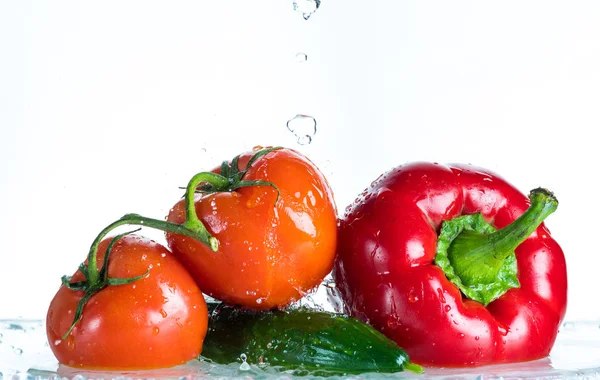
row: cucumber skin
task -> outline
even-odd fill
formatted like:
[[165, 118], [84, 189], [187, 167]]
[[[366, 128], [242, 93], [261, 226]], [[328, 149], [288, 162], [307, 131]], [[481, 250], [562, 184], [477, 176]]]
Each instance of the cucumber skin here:
[[202, 356], [220, 364], [227, 364], [238, 361], [243, 352], [246, 356], [248, 362], [252, 364], [265, 363], [285, 369], [298, 369], [348, 374], [370, 372], [397, 372], [407, 369], [417, 372], [421, 371], [420, 367], [409, 362], [408, 355], [392, 341], [367, 324], [343, 315], [300, 309], [287, 311], [259, 312], [248, 311], [220, 305], [210, 316], [208, 333], [204, 341]]

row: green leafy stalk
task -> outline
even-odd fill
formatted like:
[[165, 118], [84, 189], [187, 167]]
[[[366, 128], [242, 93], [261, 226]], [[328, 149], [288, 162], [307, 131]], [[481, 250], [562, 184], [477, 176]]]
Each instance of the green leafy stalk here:
[[546, 217], [556, 210], [558, 202], [552, 193], [546, 189], [538, 188], [531, 191], [530, 195], [531, 205], [517, 220], [502, 229], [497, 230], [486, 222], [481, 214], [465, 215], [443, 223], [438, 240], [435, 262], [445, 273], [448, 279], [452, 282], [469, 298], [486, 305], [499, 297], [511, 288], [516, 288], [520, 286], [517, 277], [517, 263], [514, 251], [522, 242], [530, 236]]
[[[259, 150], [252, 156], [243, 170], [239, 170], [238, 166], [240, 156], [235, 156], [232, 160], [230, 165], [226, 160], [222, 163], [219, 174], [208, 172], [199, 173], [193, 177], [188, 185], [187, 190], [189, 194], [193, 181], [195, 184], [194, 190], [201, 193], [231, 192], [243, 187], [260, 186], [268, 186], [274, 188], [277, 192], [276, 204], [280, 197], [280, 192], [277, 186], [271, 182], [260, 180], [244, 180], [243, 178], [252, 165], [260, 158], [273, 151], [281, 149], [281, 147], [273, 147]], [[187, 207], [193, 207], [193, 198], [190, 203], [186, 203]]]

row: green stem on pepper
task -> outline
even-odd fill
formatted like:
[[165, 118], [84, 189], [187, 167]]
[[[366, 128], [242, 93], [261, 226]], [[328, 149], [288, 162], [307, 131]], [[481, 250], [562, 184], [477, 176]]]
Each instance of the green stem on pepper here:
[[482, 303], [486, 305], [503, 294], [511, 288], [519, 287], [514, 250], [535, 231], [545, 218], [557, 209], [558, 201], [549, 190], [538, 188], [531, 191], [529, 195], [531, 205], [519, 218], [504, 228], [497, 230], [486, 222], [480, 213], [471, 215], [465, 215], [443, 223], [438, 240], [438, 246], [435, 263], [443, 269], [448, 279], [458, 286], [467, 297]]

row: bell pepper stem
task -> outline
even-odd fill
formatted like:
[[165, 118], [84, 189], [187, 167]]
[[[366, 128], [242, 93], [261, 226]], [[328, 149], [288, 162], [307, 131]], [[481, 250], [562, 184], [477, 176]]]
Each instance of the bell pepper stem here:
[[456, 274], [466, 286], [482, 283], [489, 283], [495, 280], [506, 258], [525, 240], [533, 233], [546, 217], [557, 209], [558, 201], [549, 190], [538, 188], [531, 191], [529, 196], [531, 203], [530, 207], [517, 219], [506, 227], [491, 233], [481, 233], [464, 229], [452, 242], [448, 248], [448, 258]]

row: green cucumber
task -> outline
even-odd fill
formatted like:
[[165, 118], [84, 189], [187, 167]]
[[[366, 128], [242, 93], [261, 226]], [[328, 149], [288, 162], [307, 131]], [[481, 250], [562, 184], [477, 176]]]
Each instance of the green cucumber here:
[[268, 365], [287, 370], [295, 370], [297, 374], [319, 373], [326, 374], [352, 374], [370, 372], [396, 372], [408, 370], [418, 373], [423, 371], [420, 366], [410, 362], [407, 353], [382, 334], [369, 325], [344, 315], [301, 309], [283, 311], [257, 312], [219, 305], [211, 314], [201, 357], [220, 364], [240, 362], [242, 353], [249, 364]]

